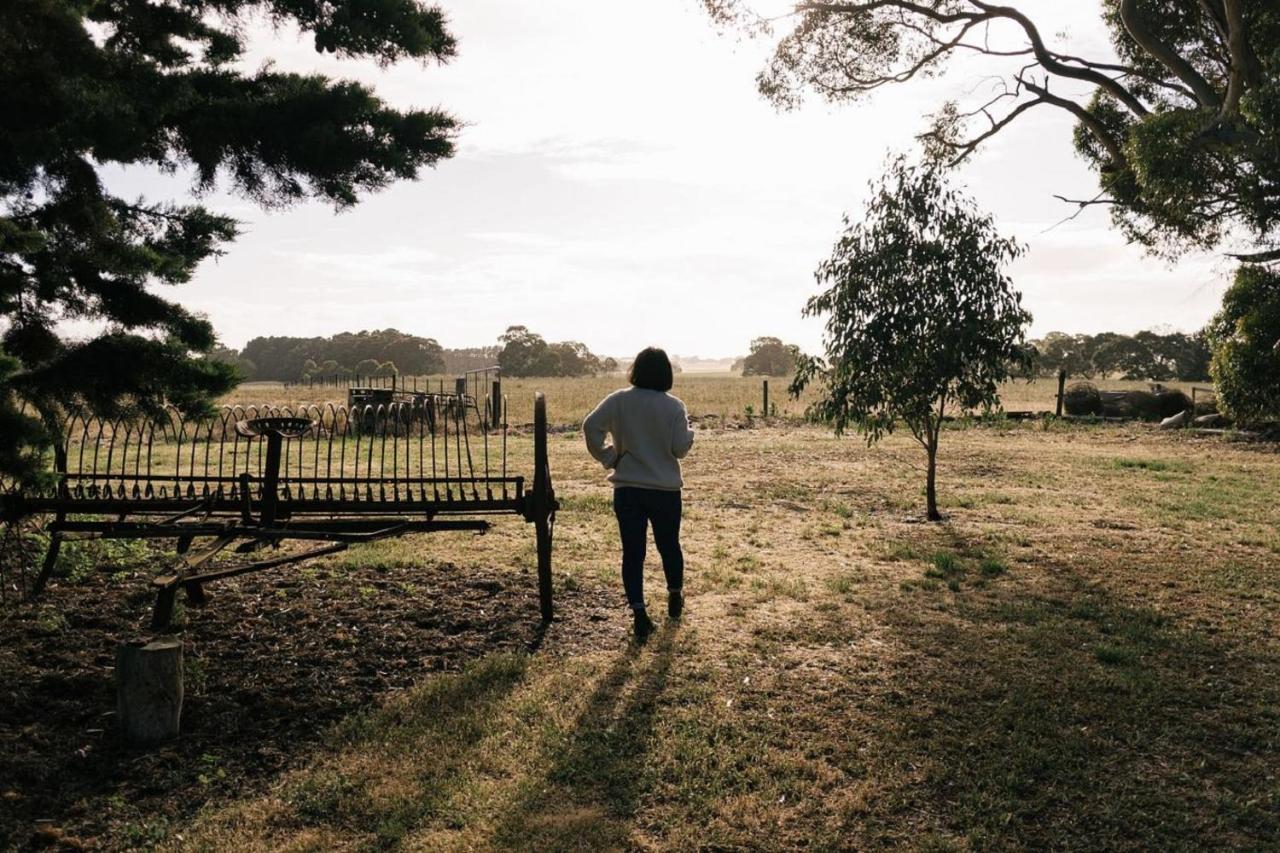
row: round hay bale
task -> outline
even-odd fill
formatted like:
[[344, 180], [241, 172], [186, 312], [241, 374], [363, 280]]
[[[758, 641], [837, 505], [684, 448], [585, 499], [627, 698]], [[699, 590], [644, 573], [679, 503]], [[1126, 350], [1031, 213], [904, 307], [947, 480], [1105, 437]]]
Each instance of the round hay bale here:
[[1151, 421], [1159, 421], [1191, 408], [1190, 398], [1180, 391], [1161, 389], [1155, 391], [1134, 390], [1100, 391], [1102, 412], [1103, 416]]
[[1155, 393], [1153, 420], [1167, 418], [1193, 408], [1193, 403], [1190, 397], [1182, 391], [1162, 388]]
[[1064, 390], [1063, 403], [1065, 412], [1070, 415], [1101, 415], [1103, 412], [1100, 392], [1096, 386], [1089, 382], [1074, 382]]

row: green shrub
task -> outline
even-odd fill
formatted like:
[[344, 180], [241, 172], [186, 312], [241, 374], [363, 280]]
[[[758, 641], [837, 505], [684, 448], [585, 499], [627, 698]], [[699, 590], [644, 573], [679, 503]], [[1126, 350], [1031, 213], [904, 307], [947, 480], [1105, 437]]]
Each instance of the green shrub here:
[[1209, 325], [1208, 332], [1213, 352], [1211, 369], [1220, 409], [1239, 424], [1248, 425], [1280, 419], [1280, 271], [1245, 264], [1238, 269], [1234, 282], [1224, 295], [1222, 308]]

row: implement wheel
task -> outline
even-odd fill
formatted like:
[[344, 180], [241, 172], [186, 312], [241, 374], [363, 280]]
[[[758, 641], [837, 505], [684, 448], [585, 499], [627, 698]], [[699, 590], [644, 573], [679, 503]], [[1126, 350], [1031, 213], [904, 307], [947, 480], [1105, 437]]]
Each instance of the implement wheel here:
[[558, 504], [554, 495], [549, 466], [547, 442], [547, 419], [545, 397], [540, 391], [535, 395], [534, 418], [534, 474], [532, 490], [532, 520], [535, 526], [539, 593], [541, 616], [544, 623], [549, 623], [553, 617], [552, 559], [552, 546], [555, 514]]

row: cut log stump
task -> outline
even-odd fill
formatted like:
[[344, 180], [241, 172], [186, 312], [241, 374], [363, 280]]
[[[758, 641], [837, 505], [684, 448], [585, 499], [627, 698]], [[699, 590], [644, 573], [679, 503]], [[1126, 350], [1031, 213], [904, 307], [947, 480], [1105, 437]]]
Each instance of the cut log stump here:
[[155, 744], [177, 737], [184, 695], [182, 641], [173, 637], [149, 642], [135, 641], [118, 644], [116, 658], [117, 713], [123, 736], [128, 743], [139, 745]]

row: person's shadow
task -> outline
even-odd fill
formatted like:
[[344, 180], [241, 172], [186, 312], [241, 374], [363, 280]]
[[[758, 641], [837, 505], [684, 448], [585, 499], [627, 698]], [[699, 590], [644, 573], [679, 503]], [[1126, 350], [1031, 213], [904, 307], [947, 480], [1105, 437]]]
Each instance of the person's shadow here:
[[528, 849], [615, 849], [632, 847], [630, 819], [653, 779], [645, 764], [655, 721], [672, 664], [678, 625], [670, 622], [652, 637], [644, 651], [629, 647], [599, 680], [576, 723], [553, 753], [550, 770], [527, 783], [510, 812], [495, 831], [493, 841], [497, 847]]

